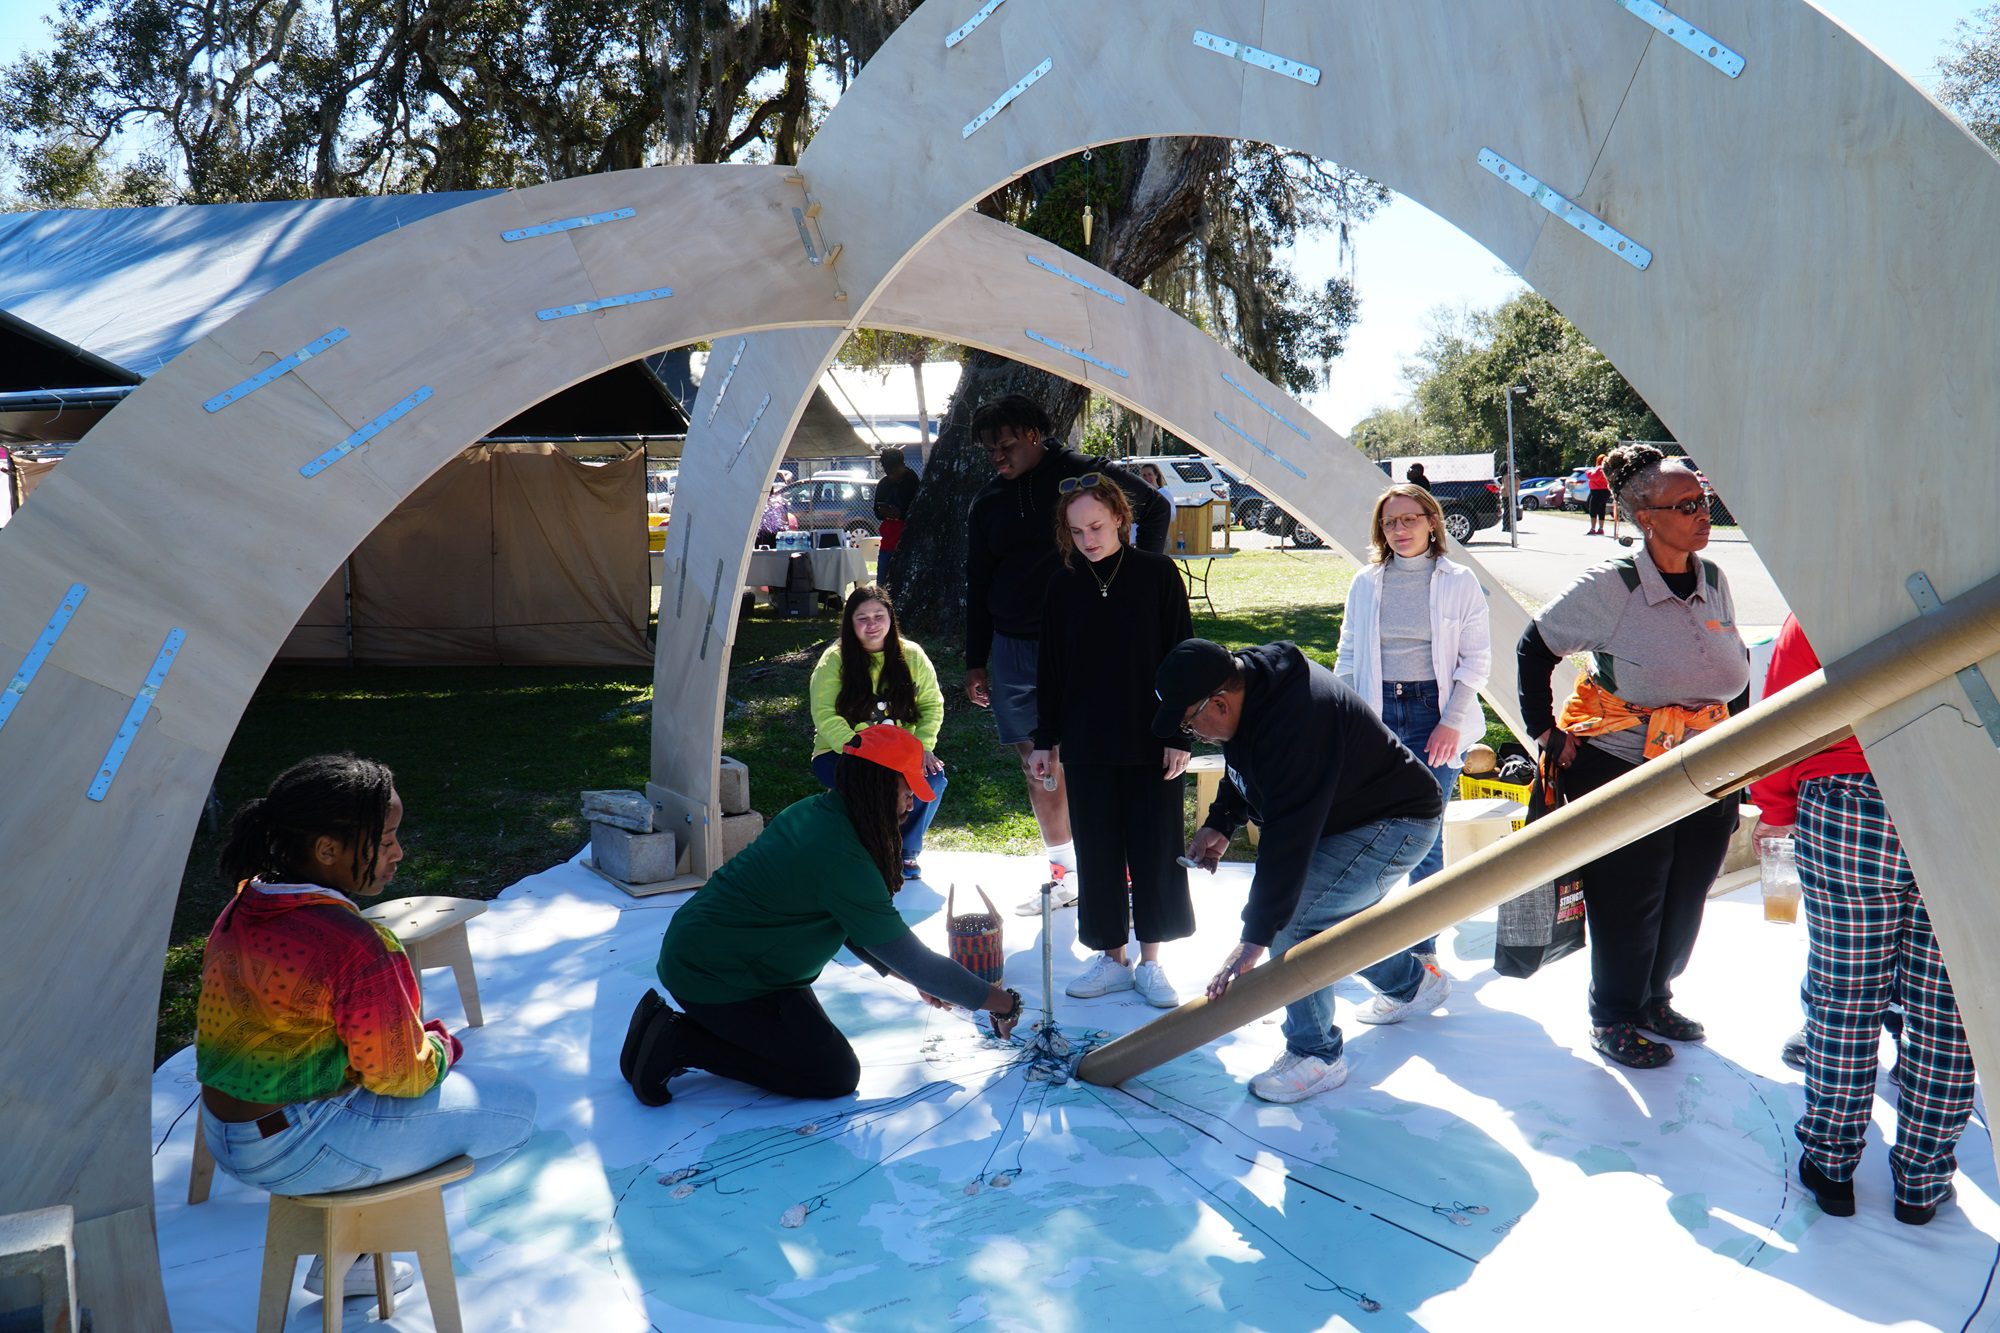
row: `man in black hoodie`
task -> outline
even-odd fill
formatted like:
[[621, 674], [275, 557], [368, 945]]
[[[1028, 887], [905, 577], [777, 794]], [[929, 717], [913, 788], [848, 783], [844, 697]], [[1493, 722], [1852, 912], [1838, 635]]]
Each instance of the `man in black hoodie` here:
[[[1222, 744], [1228, 775], [1188, 851], [1189, 858], [1212, 871], [1246, 816], [1261, 824], [1258, 857], [1239, 942], [1207, 989], [1217, 999], [1269, 951], [1274, 956], [1376, 903], [1421, 860], [1441, 831], [1442, 801], [1437, 783], [1362, 698], [1287, 641], [1231, 652], [1207, 639], [1188, 639], [1172, 650], [1157, 671], [1155, 734]], [[1340, 1086], [1347, 1077], [1342, 1034], [1333, 1021], [1334, 991], [1331, 985], [1286, 1007], [1284, 1056], [1249, 1083], [1252, 1094], [1266, 1101], [1296, 1102]], [[1401, 952], [1362, 971], [1361, 976], [1393, 1000], [1426, 1006], [1426, 991], [1449, 983]]]
[[[1051, 860], [1066, 873], [1074, 869], [1074, 852], [1059, 763], [1046, 784], [1027, 772], [1038, 715], [1035, 693], [1042, 611], [1050, 581], [1059, 563], [1054, 516], [1061, 482], [1098, 473], [1115, 481], [1130, 498], [1139, 529], [1136, 546], [1162, 552], [1172, 517], [1171, 507], [1157, 491], [1126, 471], [1053, 444], [1050, 419], [1040, 406], [1022, 395], [1009, 395], [979, 408], [971, 424], [971, 436], [988, 454], [998, 474], [975, 495], [968, 516], [965, 694], [973, 704], [993, 711], [1000, 742], [1012, 746], [1020, 757], [1031, 804]], [[1073, 905], [1075, 889], [1064, 885], [1055, 904]], [[1022, 911], [1040, 910], [1038, 899]]]

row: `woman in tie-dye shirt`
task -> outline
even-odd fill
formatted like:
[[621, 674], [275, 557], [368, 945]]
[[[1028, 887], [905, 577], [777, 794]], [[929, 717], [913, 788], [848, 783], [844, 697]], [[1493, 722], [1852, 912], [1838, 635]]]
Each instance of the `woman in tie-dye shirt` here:
[[374, 761], [343, 755], [308, 758], [277, 777], [267, 794], [239, 810], [221, 858], [221, 872], [238, 890], [212, 929], [205, 951], [198, 1017], [197, 1070], [202, 1089], [202, 1132], [219, 1168], [247, 1184], [285, 1195], [340, 1191], [407, 1176], [463, 1153], [487, 1165], [518, 1148], [533, 1129], [534, 1095], [524, 1083], [487, 1071], [462, 1071], [460, 1042], [438, 1020], [422, 1021], [418, 980], [400, 943], [390, 930], [363, 917], [353, 899], [378, 895], [389, 884], [404, 853], [397, 838], [404, 811], [389, 769]]

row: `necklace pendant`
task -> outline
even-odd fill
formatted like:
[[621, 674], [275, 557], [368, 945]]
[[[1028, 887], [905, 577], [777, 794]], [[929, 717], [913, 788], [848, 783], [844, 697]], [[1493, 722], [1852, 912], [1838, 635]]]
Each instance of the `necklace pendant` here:
[[1108, 598], [1108, 583], [1106, 584], [1101, 584], [1099, 588], [1100, 598]]

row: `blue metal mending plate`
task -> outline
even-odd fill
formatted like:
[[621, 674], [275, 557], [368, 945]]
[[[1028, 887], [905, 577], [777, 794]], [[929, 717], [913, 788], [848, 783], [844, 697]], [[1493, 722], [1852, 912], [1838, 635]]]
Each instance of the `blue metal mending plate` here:
[[1250, 45], [1197, 29], [1192, 41], [1196, 46], [1315, 87], [1321, 82], [1322, 73], [1318, 67], [1291, 59]]
[[349, 337], [349, 331], [343, 327], [337, 327], [293, 353], [204, 402], [204, 410], [212, 414], [247, 396], [294, 369], [301, 364]]
[[1052, 58], [1044, 58], [1037, 66], [1013, 85], [979, 115], [963, 127], [961, 138], [968, 138], [996, 116], [1007, 106], [1052, 69]]
[[0, 728], [4, 728], [7, 721], [46, 660], [87, 594], [87, 585], [77, 583], [71, 585], [43, 630], [25, 656], [21, 665], [0, 695]]
[[1289, 459], [1273, 450], [1232, 421], [1219, 411], [1213, 414], [1219, 422], [1261, 453], [1302, 479], [1306, 479], [1308, 474]]
[[177, 627], [169, 631], [156, 658], [101, 764], [96, 777], [86, 793], [90, 800], [102, 802], [134, 741], [146, 715], [153, 705], [160, 690], [186, 637], [185, 631]]
[[[2000, 746], [2000, 700], [1976, 664], [1965, 667], [1954, 674], [1982, 726], [1996, 746]], [[1906, 588], [1922, 614], [1932, 614], [1942, 610], [1945, 605], [1924, 571], [1918, 571], [1906, 578]]]
[[766, 393], [753, 413], [725, 467], [725, 474], [732, 472], [772, 401], [772, 394]]
[[433, 389], [427, 385], [421, 387], [320, 455], [299, 469], [301, 476], [309, 478], [316, 476], [356, 449], [367, 443], [384, 429], [433, 395]]
[[1108, 290], [1078, 275], [1071, 273], [1032, 254], [1026, 256], [1029, 263], [1119, 304], [1126, 304], [1126, 300], [1122, 295]]
[[822, 262], [811, 237], [808, 227], [806, 215], [802, 207], [794, 206], [792, 211], [802, 244], [809, 262], [816, 266]]
[[663, 287], [632, 292], [569, 305], [544, 309], [537, 312], [537, 320], [548, 321], [594, 312], [605, 309], [633, 305], [673, 297], [673, 289]]
[[1731, 78], [1739, 77], [1747, 64], [1744, 57], [1680, 16], [1651, 0], [1616, 0], [1621, 6]]
[[715, 398], [711, 404], [704, 424], [711, 425], [728, 391], [734, 375], [747, 347], [747, 338], [741, 338], [738, 343], [719, 385]]
[[636, 216], [636, 209], [628, 207], [581, 216], [551, 221], [522, 228], [503, 231], [500, 235], [502, 240], [509, 243], [627, 219]]
[[1652, 252], [1490, 149], [1482, 148], [1476, 158], [1479, 165], [1540, 205], [1557, 218], [1643, 272], [1653, 260]]
[[997, 10], [1004, 0], [988, 0], [963, 24], [946, 37], [945, 44], [947, 49], [954, 47], [968, 36], [982, 24]]
[[1237, 379], [1228, 371], [1221, 374], [1223, 379], [1245, 397], [1272, 418], [1309, 442], [1311, 438], [1308, 432], [1283, 415]]
[[1099, 358], [1087, 352], [1069, 346], [1031, 329], [1024, 329], [1024, 334], [1032, 340], [1090, 364], [1113, 373], [1122, 378], [1129, 378], [1129, 372], [1122, 368]]

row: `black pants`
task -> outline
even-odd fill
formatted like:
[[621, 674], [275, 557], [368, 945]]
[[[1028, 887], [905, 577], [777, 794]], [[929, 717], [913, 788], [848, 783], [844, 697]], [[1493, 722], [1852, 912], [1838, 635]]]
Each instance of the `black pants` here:
[[1601, 525], [1607, 513], [1610, 494], [1608, 490], [1591, 489], [1587, 495], [1587, 511], [1589, 519], [1595, 524]]
[[[1737, 799], [1732, 796], [1592, 861], [1581, 869], [1592, 967], [1590, 1014], [1593, 1025], [1640, 1021], [1652, 1004], [1671, 999], [1671, 983], [1685, 970], [1700, 929], [1708, 892], [1721, 868], [1736, 821]], [[1584, 741], [1564, 777], [1567, 797], [1577, 798], [1631, 771], [1634, 766]]]
[[681, 1003], [685, 1016], [680, 1025], [677, 1061], [691, 1067], [795, 1098], [826, 1099], [850, 1096], [858, 1085], [859, 1061], [843, 1034], [830, 1022], [810, 988], [774, 992], [751, 1000], [722, 1004]]
[[[1175, 860], [1184, 848], [1183, 781], [1164, 781], [1158, 766], [1065, 763], [1068, 808], [1077, 857], [1079, 937], [1086, 946], [1103, 952], [1123, 948], [1134, 930], [1142, 943], [1159, 943], [1192, 935], [1195, 923], [1186, 870]], [[1128, 869], [1131, 881], [1129, 898], [1125, 887]]]

